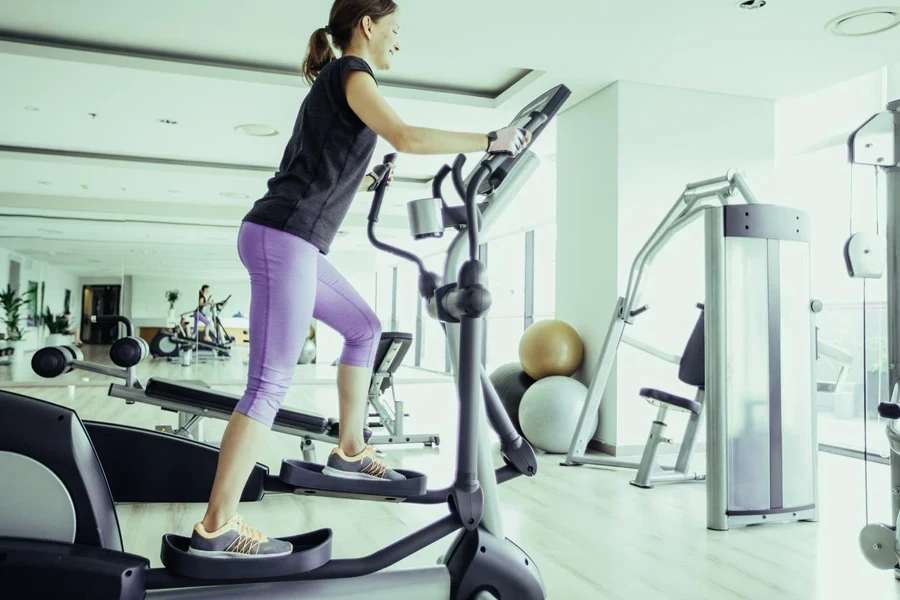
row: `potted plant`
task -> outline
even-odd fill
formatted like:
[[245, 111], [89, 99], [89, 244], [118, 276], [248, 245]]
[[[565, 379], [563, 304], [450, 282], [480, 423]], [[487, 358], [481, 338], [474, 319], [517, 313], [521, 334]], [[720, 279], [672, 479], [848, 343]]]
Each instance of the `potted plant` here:
[[175, 316], [175, 304], [180, 296], [180, 290], [167, 290], [165, 294], [166, 299], [169, 303], [169, 307], [167, 323], [168, 326], [172, 326], [176, 323]]
[[21, 312], [22, 308], [28, 304], [28, 300], [27, 295], [20, 296], [12, 289], [10, 285], [7, 285], [6, 289], [0, 292], [0, 310], [2, 310], [0, 317], [5, 329], [5, 340], [14, 350], [13, 356], [16, 357], [15, 349], [17, 345], [24, 337], [24, 332], [20, 326], [20, 322], [22, 318]]
[[62, 315], [53, 315], [48, 306], [43, 320], [48, 329], [48, 334], [46, 340], [46, 346], [57, 346], [64, 345], [68, 340], [68, 333], [70, 330], [68, 319]]

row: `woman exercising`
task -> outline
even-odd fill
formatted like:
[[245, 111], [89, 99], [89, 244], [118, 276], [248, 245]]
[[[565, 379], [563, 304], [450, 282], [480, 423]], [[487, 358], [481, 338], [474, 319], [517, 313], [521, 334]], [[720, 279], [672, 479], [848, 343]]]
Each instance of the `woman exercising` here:
[[[381, 96], [372, 69], [388, 70], [393, 56], [399, 51], [397, 6], [393, 0], [335, 0], [327, 26], [313, 32], [302, 72], [311, 87], [301, 106], [278, 171], [268, 182], [268, 190], [244, 218], [238, 238], [239, 257], [249, 272], [251, 284], [250, 328], [252, 332], [247, 387], [224, 432], [215, 481], [204, 519], [194, 527], [190, 551], [212, 557], [274, 557], [291, 553], [291, 544], [268, 537], [244, 524], [237, 512], [240, 495], [259, 454], [265, 436], [285, 398], [304, 339], [298, 332], [305, 332], [314, 318], [337, 330], [345, 339], [337, 374], [340, 427], [339, 443], [329, 457], [323, 473], [336, 477], [395, 480], [404, 477], [387, 467], [363, 438], [368, 386], [381, 329], [376, 313], [325, 258], [356, 193], [374, 190], [379, 178], [374, 172], [366, 175], [379, 135], [400, 152], [419, 154], [448, 154], [484, 151], [515, 155], [530, 141], [526, 131], [511, 127], [488, 134], [462, 133], [414, 127], [403, 122]], [[328, 37], [342, 55], [336, 59]]]
[[206, 306], [210, 303], [209, 293], [210, 289], [210, 285], [203, 285], [199, 290], [198, 306], [194, 314], [194, 322], [195, 326], [199, 331], [199, 326], [201, 322], [204, 324], [203, 341], [208, 342], [213, 342], [209, 334], [211, 327], [209, 319], [205, 315]]

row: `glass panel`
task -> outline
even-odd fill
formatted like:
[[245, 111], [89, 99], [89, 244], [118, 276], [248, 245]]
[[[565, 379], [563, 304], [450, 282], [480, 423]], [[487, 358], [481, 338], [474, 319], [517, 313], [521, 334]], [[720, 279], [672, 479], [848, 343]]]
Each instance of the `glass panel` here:
[[724, 322], [719, 325], [726, 327], [725, 351], [728, 460], [729, 464], [728, 506], [729, 510], [750, 510], [768, 508], [770, 504], [769, 363], [768, 328], [760, 329], [756, 324], [768, 322], [767, 239], [727, 238], [725, 242], [725, 271], [728, 275], [726, 281]]
[[[421, 340], [422, 348], [421, 367], [441, 372], [446, 371], [446, 358], [447, 346], [446, 337], [440, 322], [428, 315], [424, 304], [422, 310], [422, 327]], [[424, 260], [427, 269], [436, 273], [441, 273], [443, 269], [444, 254], [428, 256]]]
[[397, 268], [397, 296], [396, 300], [397, 312], [396, 331], [416, 334], [417, 305], [420, 297], [418, 293], [418, 272], [416, 267], [410, 263], [401, 263]]
[[555, 318], [556, 282], [556, 244], [557, 228], [555, 223], [534, 229], [534, 321]]
[[391, 321], [393, 306], [393, 267], [379, 270], [377, 274], [376, 283], [376, 313], [381, 322], [383, 331], [389, 331], [392, 327]]
[[781, 338], [780, 345], [781, 373], [782, 429], [781, 434], [783, 507], [797, 507], [813, 504], [815, 500], [814, 480], [811, 466], [813, 462], [813, 430], [812, 353], [813, 333], [811, 329], [809, 274], [809, 245], [801, 242], [781, 241], [779, 245], [779, 285], [782, 292], [780, 311]]
[[488, 288], [491, 293], [493, 302], [487, 318], [519, 316], [524, 319], [525, 252], [525, 235], [520, 233], [488, 242]]
[[494, 300], [486, 320], [487, 347], [485, 361], [488, 372], [500, 365], [518, 360], [518, 343], [524, 329], [525, 245], [525, 236], [523, 232], [488, 242], [488, 287]]
[[523, 315], [514, 317], [502, 317], [488, 319], [486, 324], [487, 332], [486, 368], [489, 373], [498, 367], [504, 364], [518, 361], [518, 346], [524, 327]]

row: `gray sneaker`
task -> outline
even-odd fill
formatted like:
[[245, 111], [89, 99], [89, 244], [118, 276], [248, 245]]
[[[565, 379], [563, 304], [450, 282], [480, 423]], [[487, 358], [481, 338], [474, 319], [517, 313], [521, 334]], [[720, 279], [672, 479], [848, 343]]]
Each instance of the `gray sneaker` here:
[[323, 470], [323, 474], [336, 477], [351, 479], [380, 480], [405, 480], [405, 476], [388, 468], [383, 461], [377, 455], [376, 449], [372, 446], [367, 446], [364, 451], [354, 456], [348, 456], [339, 448], [335, 448], [330, 455], [326, 465]]
[[236, 515], [217, 531], [207, 532], [202, 523], [195, 524], [188, 553], [209, 558], [233, 558], [244, 559], [281, 557], [292, 554], [293, 548], [290, 543], [281, 540], [268, 538], [258, 531], [244, 524], [240, 515]]

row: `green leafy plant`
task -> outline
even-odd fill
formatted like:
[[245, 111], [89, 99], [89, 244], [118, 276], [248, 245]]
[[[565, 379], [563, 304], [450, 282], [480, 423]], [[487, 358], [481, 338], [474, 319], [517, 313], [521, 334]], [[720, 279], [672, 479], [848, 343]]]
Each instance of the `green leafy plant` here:
[[167, 290], [165, 294], [166, 298], [169, 303], [170, 309], [174, 309], [176, 303], [180, 296], [180, 290]]
[[48, 334], [67, 334], [70, 329], [68, 319], [62, 315], [53, 315], [49, 307], [47, 307], [43, 320], [48, 329]]
[[19, 295], [8, 284], [6, 289], [0, 292], [0, 307], [3, 311], [3, 315], [0, 319], [3, 323], [6, 329], [6, 338], [8, 341], [15, 342], [23, 339], [24, 333], [19, 324], [22, 318], [21, 310], [29, 304], [30, 294]]

